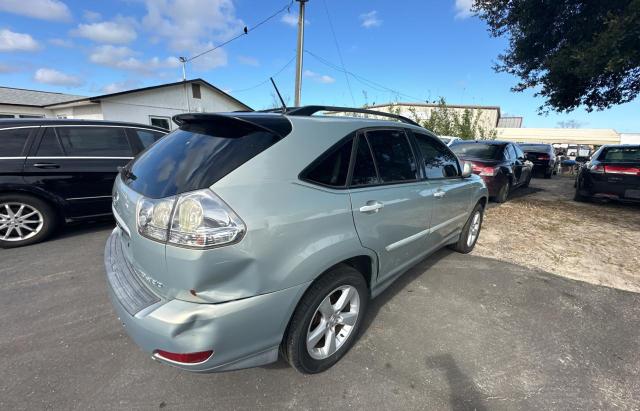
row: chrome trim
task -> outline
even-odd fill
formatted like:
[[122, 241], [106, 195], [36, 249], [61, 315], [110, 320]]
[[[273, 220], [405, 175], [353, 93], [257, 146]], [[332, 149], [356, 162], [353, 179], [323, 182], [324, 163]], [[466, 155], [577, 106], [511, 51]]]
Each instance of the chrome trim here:
[[30, 125], [28, 126], [16, 126], [12, 127], [0, 128], [0, 131], [5, 130], [19, 129], [30, 128], [38, 128], [42, 126], [38, 125]]
[[27, 158], [32, 159], [48, 159], [52, 160], [65, 159], [134, 159], [134, 157], [133, 156], [121, 157], [111, 157], [89, 156], [36, 156], [30, 156]]
[[84, 197], [68, 198], [64, 199], [68, 201], [80, 200], [93, 199], [106, 198], [110, 198], [113, 196], [109, 195], [105, 195], [107, 196], [94, 196]]
[[15, 157], [0, 157], [0, 160], [4, 160], [17, 159], [23, 159], [23, 160], [27, 158], [26, 156], [17, 156]]
[[467, 213], [463, 213], [459, 215], [430, 228], [417, 233], [408, 237], [404, 238], [385, 247], [385, 251], [392, 251], [419, 239], [424, 237], [429, 234], [436, 231], [449, 224], [463, 217], [467, 216]]
[[117, 227], [124, 231], [126, 235], [130, 238], [131, 238], [131, 233], [128, 227], [124, 222], [124, 221], [119, 215], [115, 209], [116, 208], [112, 207], [112, 212], [117, 223]]

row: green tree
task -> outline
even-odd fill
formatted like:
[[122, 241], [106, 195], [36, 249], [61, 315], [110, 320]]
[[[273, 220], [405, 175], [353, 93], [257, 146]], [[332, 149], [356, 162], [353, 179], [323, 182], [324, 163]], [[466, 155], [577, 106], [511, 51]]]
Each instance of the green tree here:
[[509, 45], [506, 51], [498, 57], [499, 61], [494, 68], [499, 72], [504, 72], [517, 76], [520, 80], [512, 89], [519, 92], [529, 89], [535, 90], [537, 96], [541, 96], [546, 100], [539, 110], [545, 112], [553, 110], [565, 113], [583, 105], [588, 111], [595, 109], [600, 110], [634, 100], [640, 91], [640, 0], [474, 0], [473, 11], [489, 24], [489, 31], [494, 37], [509, 36]]

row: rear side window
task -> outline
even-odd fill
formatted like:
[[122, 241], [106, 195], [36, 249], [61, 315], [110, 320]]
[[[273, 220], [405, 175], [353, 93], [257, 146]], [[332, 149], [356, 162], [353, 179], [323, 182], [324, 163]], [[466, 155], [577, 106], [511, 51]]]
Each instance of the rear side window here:
[[606, 149], [600, 157], [600, 161], [617, 163], [629, 162], [640, 163], [640, 147], [636, 146], [629, 147], [610, 147]]
[[32, 128], [20, 128], [16, 129], [0, 130], [0, 157], [18, 157], [23, 155], [23, 151]]
[[123, 128], [115, 127], [59, 127], [56, 130], [61, 143], [67, 156], [111, 157], [128, 157], [132, 156], [132, 151]]
[[44, 157], [48, 156], [55, 157], [60, 156], [64, 156], [64, 153], [57, 137], [54, 129], [50, 127], [46, 127], [36, 154], [36, 156]]
[[351, 182], [351, 186], [357, 186], [374, 185], [379, 183], [375, 166], [369, 145], [364, 137], [359, 138], [354, 167]]
[[512, 145], [507, 145], [507, 146], [504, 151], [505, 159], [511, 160], [515, 160], [517, 157], [514, 149]]
[[149, 130], [137, 129], [131, 129], [139, 139], [143, 147], [146, 148], [164, 136], [166, 134], [158, 132]]
[[426, 178], [432, 179], [457, 177], [459, 175], [458, 164], [456, 157], [448, 148], [434, 139], [424, 134], [414, 133], [417, 144], [423, 159]]
[[345, 187], [346, 183], [353, 142], [352, 137], [334, 149], [328, 155], [311, 165], [310, 169], [302, 173], [301, 177], [306, 180], [327, 186], [338, 187]]
[[401, 130], [377, 130], [373, 131], [367, 131], [366, 136], [372, 150], [377, 167], [381, 183], [388, 183], [410, 181], [415, 181], [417, 178], [417, 171], [416, 162], [412, 152], [411, 147], [405, 133]]
[[148, 197], [155, 198], [162, 198], [185, 192], [209, 187], [235, 169], [276, 143], [281, 138], [270, 132], [253, 128], [244, 130], [239, 127], [230, 127], [237, 134], [220, 135], [225, 131], [224, 127], [215, 127], [215, 123], [208, 127], [184, 126], [161, 139], [151, 148], [140, 155], [131, 166], [132, 179], [127, 180], [127, 184], [134, 190]]

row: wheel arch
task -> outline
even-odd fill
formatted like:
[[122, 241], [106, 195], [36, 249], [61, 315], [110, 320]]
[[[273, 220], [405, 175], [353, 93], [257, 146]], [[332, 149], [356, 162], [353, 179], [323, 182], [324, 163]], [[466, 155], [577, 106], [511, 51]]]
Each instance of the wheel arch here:
[[49, 204], [55, 212], [58, 219], [64, 221], [66, 215], [64, 211], [65, 206], [63, 200], [45, 191], [35, 189], [31, 187], [14, 186], [0, 189], [0, 195], [9, 195], [13, 194], [20, 195], [26, 195], [34, 197]]

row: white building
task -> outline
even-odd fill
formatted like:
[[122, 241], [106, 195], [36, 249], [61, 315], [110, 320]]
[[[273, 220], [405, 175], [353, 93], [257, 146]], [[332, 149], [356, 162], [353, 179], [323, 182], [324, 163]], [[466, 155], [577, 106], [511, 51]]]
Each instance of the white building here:
[[171, 117], [177, 114], [188, 112], [225, 112], [252, 109], [248, 106], [202, 79], [190, 80], [130, 90], [121, 92], [90, 97], [4, 87], [0, 87], [0, 118], [65, 118], [122, 121], [153, 125], [173, 130], [177, 126], [171, 121]]

